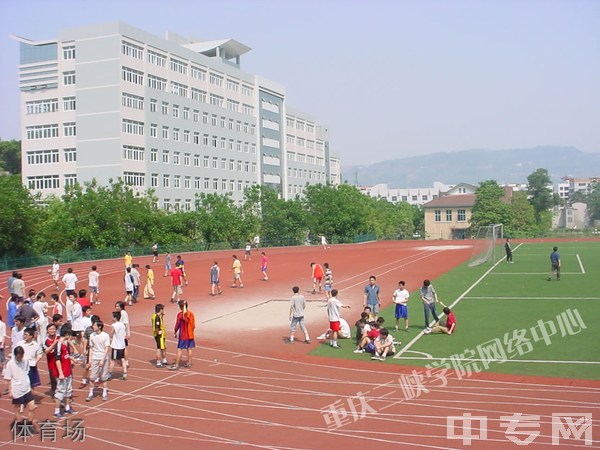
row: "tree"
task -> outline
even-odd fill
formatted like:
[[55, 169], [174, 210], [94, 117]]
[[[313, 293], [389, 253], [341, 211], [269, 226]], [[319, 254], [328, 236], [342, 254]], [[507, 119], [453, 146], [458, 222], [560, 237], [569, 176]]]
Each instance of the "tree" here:
[[0, 217], [0, 256], [20, 256], [30, 252], [37, 232], [38, 226], [43, 218], [39, 208], [36, 204], [37, 197], [32, 196], [29, 191], [22, 185], [20, 175], [9, 175], [0, 177]]
[[470, 220], [472, 233], [480, 227], [494, 224], [505, 223], [509, 223], [510, 219], [510, 213], [508, 205], [503, 201], [504, 195], [504, 191], [495, 180], [488, 180], [481, 183], [475, 192], [476, 198], [472, 211], [472, 215]]
[[4, 141], [0, 139], [0, 170], [5, 170], [12, 174], [21, 174], [21, 141], [14, 140]]
[[510, 221], [505, 225], [504, 234], [508, 237], [530, 237], [534, 236], [536, 228], [535, 210], [528, 200], [526, 192], [520, 191], [515, 191], [511, 197], [510, 210]]
[[551, 179], [546, 169], [538, 169], [528, 176], [528, 189], [529, 201], [532, 205], [534, 207], [536, 222], [544, 228], [549, 228], [551, 224], [548, 222], [547, 218], [548, 214], [544, 214], [554, 205], [554, 200], [552, 190], [547, 187], [551, 184]]
[[241, 229], [242, 215], [229, 194], [223, 195], [201, 193], [197, 195], [198, 204], [197, 213], [199, 220], [201, 234], [208, 250], [211, 244], [221, 242], [226, 242], [230, 244], [232, 248], [239, 248], [243, 240], [247, 239], [242, 234]]
[[587, 203], [589, 218], [592, 220], [600, 220], [600, 183], [593, 183], [590, 187], [589, 195], [588, 193], [587, 198]]
[[261, 231], [264, 238], [264, 242], [270, 245], [281, 245], [300, 244], [304, 241], [308, 228], [307, 219], [307, 215], [300, 200], [294, 199], [285, 200], [281, 199], [276, 191], [267, 187], [262, 187], [260, 191], [261, 215], [260, 219], [261, 225]]

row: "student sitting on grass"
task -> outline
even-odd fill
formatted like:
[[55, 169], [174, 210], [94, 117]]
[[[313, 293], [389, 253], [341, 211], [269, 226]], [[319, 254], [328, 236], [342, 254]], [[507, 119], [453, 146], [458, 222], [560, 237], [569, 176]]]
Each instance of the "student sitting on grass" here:
[[364, 334], [358, 346], [354, 351], [354, 353], [364, 353], [362, 352], [374, 353], [375, 349], [374, 340], [379, 337], [380, 333], [380, 327], [379, 322], [374, 322], [370, 324], [369, 323], [370, 329], [368, 332]]
[[455, 331], [457, 322], [455, 316], [448, 307], [444, 307], [443, 312], [447, 317], [445, 323], [441, 322], [433, 327], [432, 327], [430, 331], [424, 330], [424, 334], [441, 334], [439, 333], [450, 335]]
[[391, 355], [395, 353], [395, 349], [393, 336], [391, 336], [386, 328], [380, 329], [380, 334], [374, 341], [375, 350], [374, 355], [371, 359], [374, 360], [385, 361], [387, 355]]

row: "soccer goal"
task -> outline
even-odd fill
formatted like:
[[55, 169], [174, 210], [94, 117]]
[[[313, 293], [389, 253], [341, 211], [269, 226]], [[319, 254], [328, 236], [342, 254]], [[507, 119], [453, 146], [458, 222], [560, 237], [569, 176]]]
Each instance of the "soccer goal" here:
[[478, 229], [476, 234], [472, 238], [473, 248], [472, 255], [467, 266], [472, 267], [480, 265], [490, 261], [495, 264], [498, 258], [500, 258], [503, 238], [503, 224], [495, 224], [493, 225], [483, 226]]

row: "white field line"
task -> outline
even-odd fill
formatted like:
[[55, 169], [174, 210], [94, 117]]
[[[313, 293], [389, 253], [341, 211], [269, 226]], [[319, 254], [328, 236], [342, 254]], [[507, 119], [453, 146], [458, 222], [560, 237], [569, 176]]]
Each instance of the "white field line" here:
[[576, 255], [576, 256], [580, 266], [581, 270], [581, 271], [584, 275], [586, 273], [583, 265], [579, 254]]
[[496, 297], [474, 296], [467, 296], [463, 298], [468, 300], [472, 299], [485, 300], [596, 300], [596, 301], [600, 300], [600, 297]]
[[[552, 360], [517, 360], [513, 359], [501, 360], [496, 359], [458, 358], [452, 358], [453, 360], [460, 361], [470, 362], [477, 361], [475, 362], [506, 363], [540, 363], [563, 364], [587, 364], [596, 365], [600, 364], [600, 361], [574, 361]], [[404, 360], [437, 360], [441, 361], [449, 358], [431, 357], [410, 357], [404, 356], [395, 359]]]

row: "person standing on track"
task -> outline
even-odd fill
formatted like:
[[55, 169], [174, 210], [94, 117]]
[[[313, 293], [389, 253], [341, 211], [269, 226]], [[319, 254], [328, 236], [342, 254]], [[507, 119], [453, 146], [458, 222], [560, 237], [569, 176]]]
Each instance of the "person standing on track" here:
[[324, 275], [323, 267], [319, 264], [311, 261], [310, 265], [312, 272], [311, 276], [313, 280], [313, 287], [312, 294], [315, 294], [318, 287], [318, 291], [321, 292], [322, 288], [322, 282]]
[[50, 269], [53, 282], [55, 286], [55, 290], [58, 291], [59, 289], [59, 284], [58, 286], [60, 268], [58, 259], [54, 259], [53, 262], [51, 270]]
[[329, 329], [331, 330], [330, 343], [331, 347], [336, 349], [340, 348], [337, 342], [338, 334], [341, 329], [340, 318], [341, 320], [341, 308], [350, 308], [350, 305], [343, 304], [337, 299], [338, 291], [336, 288], [331, 291], [331, 297], [327, 303], [327, 310], [329, 322]]
[[155, 304], [155, 311], [151, 318], [153, 334], [156, 344], [156, 367], [160, 368], [165, 367], [168, 363], [166, 354], [166, 329], [164, 323], [164, 304]]
[[183, 294], [182, 283], [182, 279], [183, 277], [182, 272], [179, 266], [175, 266], [175, 267], [171, 269], [170, 273], [171, 277], [171, 282], [173, 290], [171, 298], [171, 304], [177, 302], [181, 300], [181, 295]]
[[155, 296], [154, 287], [153, 289], [155, 279], [154, 272], [150, 265], [145, 265], [146, 273], [146, 283], [143, 294], [144, 299], [149, 299], [154, 300]]
[[263, 281], [268, 281], [267, 269], [268, 263], [268, 257], [267, 257], [265, 252], [261, 252], [261, 271], [263, 275]]
[[222, 293], [220, 286], [220, 268], [217, 261], [214, 261], [211, 267], [210, 271], [211, 291], [211, 295], [214, 296], [216, 295], [215, 288], [220, 296]]
[[98, 298], [99, 294], [99, 278], [100, 274], [97, 272], [97, 268], [94, 264], [88, 274], [88, 283], [90, 295], [90, 300], [91, 304], [101, 304]]
[[293, 345], [296, 326], [300, 326], [301, 331], [305, 334], [305, 343], [310, 345], [310, 340], [307, 328], [306, 328], [304, 319], [306, 303], [304, 296], [299, 294], [299, 287], [295, 285], [292, 289], [293, 294], [290, 300], [290, 308], [289, 312], [290, 326], [290, 338], [285, 342]]
[[152, 246], [152, 250], [153, 258], [152, 262], [155, 263], [159, 262], [158, 245], [159, 244], [155, 243]]
[[86, 400], [88, 402], [93, 400], [95, 384], [98, 379], [102, 384], [102, 401], [108, 400], [109, 361], [110, 343], [110, 337], [107, 333], [103, 331], [104, 324], [100, 319], [92, 323], [93, 332], [90, 336], [89, 341], [89, 345], [90, 349], [88, 355], [86, 369], [90, 371], [90, 381], [89, 394]]
[[187, 363], [185, 367], [190, 368], [192, 367], [192, 352], [195, 347], [195, 339], [194, 335], [195, 329], [195, 317], [193, 313], [188, 310], [188, 303], [182, 299], [178, 303], [180, 310], [177, 316], [174, 331], [175, 338], [178, 338], [178, 342], [175, 363], [168, 368], [172, 370], [178, 370], [183, 350], [187, 350]]
[[431, 284], [430, 280], [425, 279], [421, 288], [420, 289], [420, 294], [424, 305], [425, 327], [425, 331], [428, 332], [430, 331], [429, 324], [429, 317], [430, 311], [433, 316], [436, 323], [440, 320], [437, 314], [435, 306], [437, 302], [445, 306], [445, 305], [438, 300], [437, 292]]
[[170, 275], [171, 267], [172, 269], [171, 262], [171, 256], [169, 252], [167, 252], [165, 256], [165, 272], [164, 277], [166, 277]]
[[65, 286], [65, 294], [68, 296], [72, 294], [75, 295], [76, 284], [78, 281], [77, 275], [73, 273], [73, 268], [69, 267], [66, 274], [63, 277], [62, 281]]
[[233, 260], [232, 266], [233, 276], [233, 283], [231, 287], [234, 288], [237, 286], [237, 282], [239, 282], [240, 289], [244, 287], [241, 275], [243, 272], [241, 261], [237, 258], [236, 254], [232, 256]]

